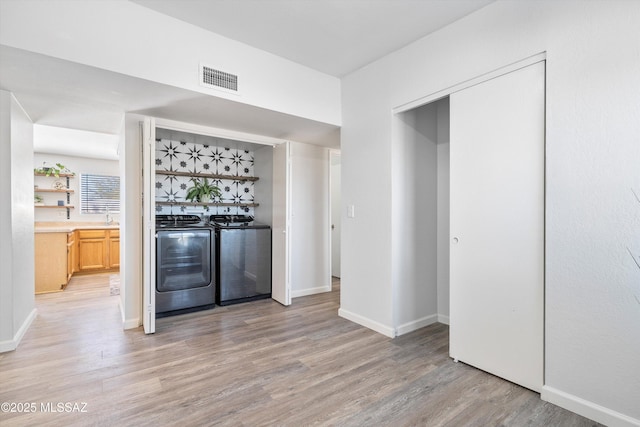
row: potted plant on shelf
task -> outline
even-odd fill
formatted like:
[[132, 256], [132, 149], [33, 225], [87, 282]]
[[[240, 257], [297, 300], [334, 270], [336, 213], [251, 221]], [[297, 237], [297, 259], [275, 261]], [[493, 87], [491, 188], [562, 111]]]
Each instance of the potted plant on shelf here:
[[48, 177], [52, 175], [59, 179], [60, 174], [65, 174], [76, 175], [72, 172], [65, 166], [60, 163], [56, 163], [53, 167], [46, 165], [46, 162], [44, 162], [42, 167], [33, 169], [36, 174], [43, 174]]
[[192, 178], [194, 185], [188, 189], [185, 198], [189, 201], [203, 203], [210, 203], [214, 196], [221, 196], [221, 191], [217, 186], [210, 184], [208, 178], [201, 179]]
[[44, 206], [44, 202], [43, 198], [39, 195], [35, 194], [37, 195], [34, 195], [34, 205], [37, 206]]

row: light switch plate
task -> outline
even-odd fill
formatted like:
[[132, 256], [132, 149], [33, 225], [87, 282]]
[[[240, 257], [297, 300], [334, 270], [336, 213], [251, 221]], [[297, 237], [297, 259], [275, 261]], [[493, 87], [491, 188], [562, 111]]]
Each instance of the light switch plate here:
[[347, 208], [347, 217], [350, 218], [354, 218], [355, 216], [355, 206], [353, 205], [348, 205]]

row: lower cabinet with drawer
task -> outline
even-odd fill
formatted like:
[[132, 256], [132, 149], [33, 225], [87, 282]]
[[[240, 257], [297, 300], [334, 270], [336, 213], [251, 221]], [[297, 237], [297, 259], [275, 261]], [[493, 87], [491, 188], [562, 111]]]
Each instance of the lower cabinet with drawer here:
[[103, 270], [111, 270], [119, 268], [119, 230], [97, 229], [85, 230], [77, 230], [78, 260], [78, 272], [93, 272]]

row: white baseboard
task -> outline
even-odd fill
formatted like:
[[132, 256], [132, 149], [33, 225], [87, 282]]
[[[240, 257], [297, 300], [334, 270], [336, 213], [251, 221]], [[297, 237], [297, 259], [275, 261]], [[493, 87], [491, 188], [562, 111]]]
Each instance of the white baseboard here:
[[35, 307], [29, 314], [25, 320], [12, 339], [3, 341], [0, 342], [0, 353], [6, 352], [13, 351], [17, 348], [21, 341], [24, 335], [31, 325], [33, 321], [37, 316], [37, 310]]
[[396, 330], [396, 336], [400, 336], [413, 331], [417, 330], [421, 328], [432, 324], [438, 322], [438, 314], [433, 314], [414, 321], [408, 322], [399, 326]]
[[449, 316], [447, 315], [438, 314], [437, 316], [438, 320], [436, 320], [440, 323], [448, 325], [450, 324], [449, 321]]
[[628, 416], [562, 391], [548, 386], [543, 386], [541, 394], [541, 399], [602, 424], [613, 427], [636, 427], [640, 426], [640, 420]]
[[292, 298], [300, 297], [305, 296], [317, 294], [331, 291], [331, 288], [328, 286], [321, 286], [323, 287], [318, 287], [305, 289], [301, 290], [293, 290], [292, 293]]
[[386, 336], [393, 339], [396, 335], [396, 331], [394, 329], [380, 323], [340, 308], [337, 314], [341, 317], [368, 328], [373, 330]]
[[119, 304], [124, 331], [125, 330], [139, 328], [137, 327], [141, 326], [140, 318], [125, 319], [125, 315], [124, 310], [122, 303], [122, 299], [119, 299]]
[[133, 319], [124, 319], [123, 322], [123, 329], [125, 330], [138, 328], [141, 324], [140, 320], [139, 318], [135, 318]]

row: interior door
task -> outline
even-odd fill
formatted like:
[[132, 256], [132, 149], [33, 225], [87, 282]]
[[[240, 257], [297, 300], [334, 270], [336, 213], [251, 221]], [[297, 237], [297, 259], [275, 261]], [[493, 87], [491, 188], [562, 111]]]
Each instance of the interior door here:
[[143, 164], [141, 169], [143, 174], [143, 195], [142, 199], [143, 209], [143, 326], [145, 334], [155, 333], [155, 287], [156, 267], [155, 244], [155, 130], [155, 121], [150, 118], [146, 118], [141, 124], [142, 131], [143, 157]]
[[273, 150], [273, 193], [272, 234], [272, 298], [285, 306], [291, 305], [290, 272], [290, 148], [289, 141], [275, 146]]
[[450, 356], [540, 393], [543, 383], [544, 209], [544, 147], [545, 63], [539, 62], [452, 94], [450, 100], [451, 139], [450, 146], [451, 236], [450, 257]]

